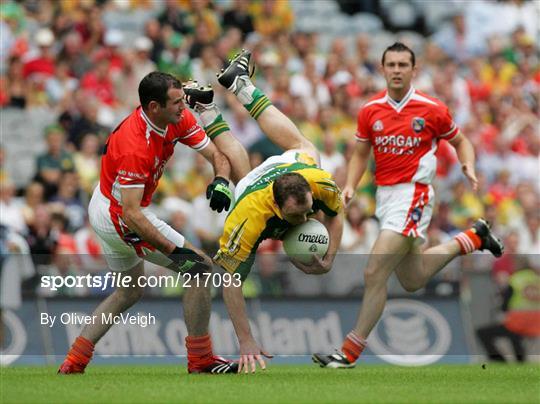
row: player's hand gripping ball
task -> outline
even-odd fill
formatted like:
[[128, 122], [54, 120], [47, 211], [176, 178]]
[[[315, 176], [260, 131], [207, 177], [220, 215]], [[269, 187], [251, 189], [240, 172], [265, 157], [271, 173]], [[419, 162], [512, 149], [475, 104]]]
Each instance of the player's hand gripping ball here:
[[229, 181], [224, 178], [217, 176], [219, 177], [215, 177], [212, 183], [208, 185], [206, 192], [206, 196], [210, 201], [210, 208], [218, 212], [227, 211], [230, 207], [232, 199], [232, 192], [229, 188]]
[[325, 226], [315, 219], [309, 219], [307, 222], [293, 227], [285, 234], [283, 241], [284, 250], [290, 258], [294, 258], [303, 263], [307, 264], [311, 262], [315, 254], [322, 258], [328, 250], [329, 242], [329, 234]]

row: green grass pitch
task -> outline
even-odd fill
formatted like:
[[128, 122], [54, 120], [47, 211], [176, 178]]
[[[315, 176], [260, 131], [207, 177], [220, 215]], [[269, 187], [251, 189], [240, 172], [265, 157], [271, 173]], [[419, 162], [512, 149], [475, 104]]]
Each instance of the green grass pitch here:
[[56, 367], [22, 367], [0, 368], [0, 403], [127, 403], [207, 402], [223, 403], [262, 402], [282, 403], [379, 402], [398, 403], [402, 402], [419, 403], [443, 402], [448, 403], [540, 403], [540, 365], [496, 365], [488, 364], [484, 370], [481, 365], [453, 365], [412, 368], [383, 365], [358, 366], [352, 370], [333, 370], [321, 369], [313, 365], [290, 366], [286, 365], [270, 365], [268, 370], [246, 375], [188, 375], [184, 366], [90, 366], [85, 375], [60, 376], [55, 374]]

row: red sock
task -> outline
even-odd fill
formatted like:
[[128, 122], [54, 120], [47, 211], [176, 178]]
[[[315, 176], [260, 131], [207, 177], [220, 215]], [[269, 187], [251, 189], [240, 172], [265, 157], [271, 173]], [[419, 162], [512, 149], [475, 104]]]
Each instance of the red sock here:
[[203, 367], [209, 364], [213, 361], [213, 355], [211, 337], [207, 334], [207, 335], [195, 337], [187, 336], [185, 340], [186, 344], [188, 361], [188, 368], [199, 367]]
[[92, 358], [94, 349], [94, 344], [86, 338], [79, 336], [75, 340], [66, 356], [66, 360], [79, 367], [83, 370], [85, 368]]
[[459, 245], [460, 246], [461, 254], [465, 255], [466, 254], [471, 253], [476, 250], [480, 248], [482, 243], [480, 237], [475, 233], [473, 229], [470, 229], [465, 231], [458, 234], [455, 238]]
[[341, 349], [343, 353], [351, 363], [355, 362], [363, 351], [367, 344], [366, 340], [360, 337], [355, 333], [352, 330], [346, 337], [343, 344], [342, 349]]

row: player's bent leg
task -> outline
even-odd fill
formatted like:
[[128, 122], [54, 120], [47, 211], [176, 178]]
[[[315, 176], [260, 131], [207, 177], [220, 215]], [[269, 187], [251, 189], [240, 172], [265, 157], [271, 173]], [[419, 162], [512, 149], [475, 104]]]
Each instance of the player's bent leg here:
[[312, 359], [322, 367], [335, 368], [348, 368], [353, 366], [367, 344], [366, 339], [382, 314], [387, 298], [387, 281], [389, 277], [411, 248], [411, 242], [407, 237], [390, 230], [382, 229], [372, 249], [367, 266], [364, 273], [365, 287], [360, 313], [354, 329], [347, 336], [339, 353], [328, 355], [314, 354]]
[[253, 118], [256, 119], [262, 131], [268, 136], [271, 141], [284, 150], [297, 150], [307, 152], [319, 162], [319, 156], [317, 150], [312, 143], [305, 138], [291, 120], [274, 106], [268, 98], [261, 90], [254, 86], [250, 79], [250, 63], [251, 53], [248, 51], [243, 51], [233, 59], [230, 64], [218, 77], [218, 81], [230, 91], [234, 93]]
[[114, 317], [122, 313], [138, 301], [143, 296], [143, 288], [139, 286], [139, 278], [144, 275], [143, 260], [133, 268], [127, 271], [120, 273], [121, 278], [129, 276], [131, 281], [127, 287], [120, 286], [97, 307], [92, 314], [94, 322], [85, 326], [70, 348], [63, 363], [59, 368], [58, 373], [63, 374], [84, 373], [86, 367], [92, 358], [95, 345], [100, 339], [112, 326], [111, 322], [103, 321], [111, 316]]
[[502, 243], [491, 231], [489, 224], [484, 219], [480, 219], [475, 222], [472, 228], [463, 232], [458, 234], [454, 239], [442, 244], [432, 247], [421, 253], [418, 246], [414, 246], [411, 250], [411, 254], [407, 255], [396, 270], [397, 277], [404, 289], [410, 292], [413, 292], [425, 286], [432, 277], [441, 270], [453, 259], [457, 256], [470, 253], [476, 250], [488, 250], [496, 257], [502, 255], [504, 248]]

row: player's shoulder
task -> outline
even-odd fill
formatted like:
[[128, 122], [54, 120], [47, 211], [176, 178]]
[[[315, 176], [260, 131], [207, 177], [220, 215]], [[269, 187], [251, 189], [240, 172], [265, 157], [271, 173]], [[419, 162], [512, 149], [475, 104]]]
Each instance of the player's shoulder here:
[[423, 91], [415, 90], [412, 96], [412, 100], [416, 101], [425, 105], [426, 107], [436, 109], [448, 109], [445, 103], [439, 99], [424, 92]]
[[109, 148], [114, 148], [117, 154], [125, 155], [136, 154], [147, 155], [148, 143], [145, 134], [146, 130], [138, 109], [136, 109], [122, 121], [117, 126], [112, 132], [109, 141]]
[[386, 90], [381, 90], [369, 98], [367, 100], [361, 107], [360, 110], [366, 110], [374, 108], [381, 105], [382, 104], [386, 104], [387, 97], [386, 94]]

